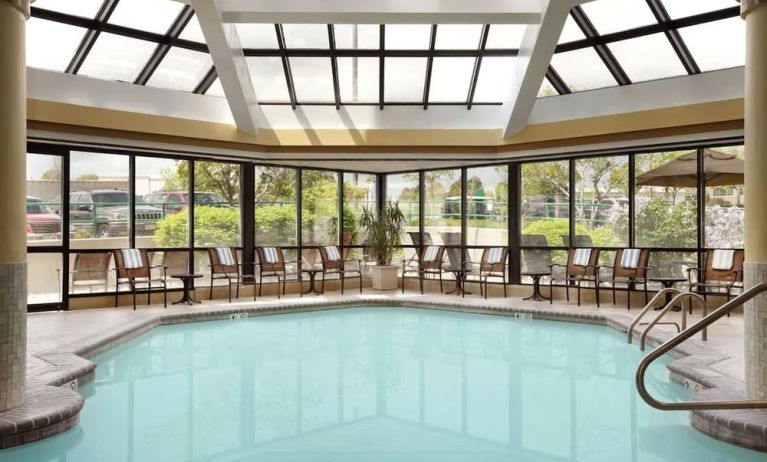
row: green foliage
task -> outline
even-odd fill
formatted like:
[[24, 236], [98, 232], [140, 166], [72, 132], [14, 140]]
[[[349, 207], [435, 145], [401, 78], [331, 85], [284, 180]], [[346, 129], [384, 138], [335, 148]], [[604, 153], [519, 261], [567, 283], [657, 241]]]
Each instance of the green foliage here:
[[99, 176], [97, 174], [93, 173], [86, 173], [76, 178], [76, 181], [94, 181], [99, 180]]
[[285, 204], [283, 205], [276, 205], [258, 206], [255, 211], [256, 231], [256, 238], [259, 245], [296, 245], [296, 208], [295, 204]]
[[[210, 161], [195, 161], [195, 169], [194, 188], [195, 192], [212, 192], [229, 202], [236, 202], [239, 195], [240, 181], [240, 165]], [[187, 190], [189, 166], [189, 161], [176, 161], [176, 169], [164, 172], [164, 190]]]
[[659, 196], [650, 200], [646, 205], [637, 208], [635, 223], [638, 243], [644, 246], [673, 247], [695, 247], [697, 243], [697, 207], [694, 201], [686, 200], [671, 206], [667, 201]]
[[379, 265], [390, 265], [395, 253], [395, 248], [399, 247], [402, 243], [402, 237], [405, 227], [405, 218], [401, 211], [397, 202], [387, 201], [386, 205], [381, 212], [380, 216], [376, 216], [375, 212], [368, 208], [364, 208], [363, 213], [359, 220], [360, 225], [367, 233], [367, 244], [371, 249], [376, 258]]
[[[565, 219], [554, 219], [552, 220], [541, 220], [533, 221], [527, 224], [521, 232], [525, 235], [545, 235], [549, 246], [561, 246], [565, 245], [561, 236], [567, 236], [569, 233], [569, 220]], [[622, 244], [616, 236], [612, 228], [608, 227], [601, 227], [590, 229], [580, 223], [575, 226], [576, 235], [587, 235], [591, 237], [594, 246], [614, 246]]]
[[[203, 247], [208, 246], [235, 246], [239, 244], [240, 224], [239, 210], [235, 208], [225, 208], [197, 206], [195, 210], [195, 245]], [[158, 246], [165, 247], [182, 247], [188, 245], [187, 233], [188, 225], [188, 213], [178, 213], [166, 217], [157, 222], [157, 229], [155, 233], [155, 240]]]

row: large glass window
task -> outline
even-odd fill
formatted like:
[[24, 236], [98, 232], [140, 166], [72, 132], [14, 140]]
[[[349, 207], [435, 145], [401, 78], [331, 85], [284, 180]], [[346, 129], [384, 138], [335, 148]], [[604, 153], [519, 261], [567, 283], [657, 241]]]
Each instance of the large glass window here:
[[80, 74], [97, 78], [129, 82], [133, 82], [146, 64], [156, 47], [154, 43], [146, 41], [109, 33], [101, 33], [95, 43], [78, 72]]
[[[466, 246], [492, 246], [496, 245], [505, 246], [508, 242], [508, 167], [503, 165], [467, 169], [467, 225]], [[480, 261], [482, 250], [469, 250], [470, 261]]]
[[576, 182], [575, 187], [576, 242], [590, 242], [597, 246], [627, 246], [629, 238], [628, 225], [629, 202], [628, 193], [629, 178], [628, 173], [628, 156], [614, 156], [579, 159], [575, 161]]
[[240, 246], [240, 215], [239, 202], [240, 180], [240, 166], [236, 164], [208, 161], [195, 161], [194, 188], [195, 197], [194, 220], [194, 246], [199, 247], [224, 246]]
[[121, 248], [129, 246], [130, 225], [129, 156], [75, 151], [70, 154], [69, 210], [70, 214], [70, 247], [78, 249]]
[[[540, 246], [569, 246], [569, 166], [567, 161], [525, 163], [521, 167], [521, 224], [523, 239], [523, 245]], [[524, 236], [536, 236], [527, 238]]]
[[705, 246], [709, 248], [744, 248], [744, 222], [744, 147], [740, 146], [708, 148], [703, 149], [706, 184], [705, 191]]
[[62, 298], [61, 284], [62, 280], [62, 253], [29, 253], [27, 256], [28, 274], [31, 276], [27, 278], [27, 304], [33, 304], [58, 303]]
[[635, 237], [636, 245], [646, 247], [681, 248], [697, 247], [697, 151], [675, 151], [644, 154], [640, 154], [635, 157], [636, 166], [635, 213]]
[[255, 241], [257, 246], [273, 245], [284, 246], [295, 246], [297, 242], [296, 169], [268, 166], [257, 166], [255, 172]]
[[386, 182], [386, 196], [389, 201], [397, 202], [399, 207], [405, 218], [406, 225], [402, 241], [403, 245], [412, 247], [404, 249], [402, 254], [397, 255], [397, 258], [405, 258], [409, 259], [414, 257], [416, 251], [413, 247], [421, 246], [420, 237], [420, 200], [419, 173], [414, 172], [402, 174], [393, 174], [387, 175]]
[[[435, 170], [424, 172], [424, 244], [431, 243], [453, 247], [461, 245], [462, 190], [461, 185], [461, 175], [460, 170]], [[460, 249], [447, 249], [450, 266], [460, 266], [462, 259]]]
[[135, 208], [136, 246], [149, 248], [156, 247], [166, 248], [185, 247], [189, 246], [188, 206], [190, 202], [188, 181], [189, 169], [189, 161], [149, 157], [136, 157], [136, 176], [135, 180], [136, 202]]
[[27, 246], [49, 246], [62, 244], [62, 219], [61, 198], [62, 186], [61, 182], [62, 174], [62, 157], [50, 155], [32, 154], [27, 154], [26, 209], [26, 224]]
[[359, 218], [362, 214], [364, 209], [367, 208], [375, 213], [376, 207], [376, 202], [377, 180], [375, 175], [358, 173], [350, 173], [344, 173], [344, 204], [343, 215], [344, 219], [343, 244], [346, 245], [363, 244], [366, 238], [359, 226]]
[[334, 172], [314, 170], [302, 170], [302, 207], [301, 211], [302, 241], [302, 246], [309, 246], [330, 245], [338, 243], [338, 175]]

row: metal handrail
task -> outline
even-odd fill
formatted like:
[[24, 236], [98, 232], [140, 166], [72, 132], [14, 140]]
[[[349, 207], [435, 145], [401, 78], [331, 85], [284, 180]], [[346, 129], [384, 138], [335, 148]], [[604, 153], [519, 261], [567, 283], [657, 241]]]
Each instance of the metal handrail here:
[[664, 296], [668, 293], [681, 293], [680, 289], [672, 288], [664, 288], [656, 293], [656, 294], [646, 305], [632, 321], [629, 326], [627, 334], [627, 341], [630, 345], [632, 343], [633, 331], [634, 327], [638, 324], [641, 319], [652, 307], [656, 301], [662, 296]]
[[699, 410], [722, 409], [767, 409], [767, 400], [731, 400], [707, 401], [661, 402], [652, 397], [645, 386], [645, 375], [648, 368], [651, 363], [700, 331], [726, 315], [736, 308], [741, 306], [763, 292], [767, 291], [767, 282], [763, 282], [752, 287], [733, 299], [727, 302], [685, 330], [668, 340], [651, 352], [640, 361], [636, 374], [636, 385], [639, 394], [646, 403], [655, 408], [662, 410]]
[[[698, 294], [691, 292], [684, 292], [677, 295], [660, 311], [656, 317], [651, 320], [642, 332], [640, 338], [640, 351], [644, 351], [646, 338], [649, 332], [668, 311], [678, 303], [687, 298], [691, 299], [690, 303], [692, 304], [692, 300], [696, 300], [702, 309], [702, 315], [704, 318], [707, 314], [707, 304], [704, 298]], [[683, 303], [680, 303], [682, 316], [681, 332], [687, 329], [687, 310], [684, 309]], [[702, 338], [705, 342], [707, 339], [707, 329], [703, 328]]]

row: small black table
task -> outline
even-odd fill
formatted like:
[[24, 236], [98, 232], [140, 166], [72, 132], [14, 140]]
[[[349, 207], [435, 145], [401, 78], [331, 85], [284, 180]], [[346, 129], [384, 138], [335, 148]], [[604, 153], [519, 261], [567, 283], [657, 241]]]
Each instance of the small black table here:
[[302, 268], [300, 273], [307, 273], [309, 276], [309, 289], [305, 292], [301, 292], [301, 296], [309, 294], [321, 295], [323, 293], [316, 289], [316, 275], [324, 271], [319, 268]]
[[531, 296], [523, 299], [523, 300], [527, 300], [540, 301], [549, 300], [550, 298], [543, 295], [540, 290], [540, 280], [543, 276], [547, 276], [552, 273], [549, 271], [528, 271], [519, 273], [523, 276], [528, 276], [532, 278], [533, 282], [533, 292]]
[[455, 287], [450, 291], [445, 294], [450, 295], [454, 294], [462, 296], [470, 295], [470, 292], [465, 291], [465, 282], [466, 276], [471, 270], [464, 268], [450, 267], [445, 270], [452, 272], [455, 278]]
[[[664, 288], [673, 288], [674, 284], [687, 281], [687, 279], [682, 277], [652, 277], [648, 279], [652, 282], [657, 282], [661, 284]], [[665, 302], [664, 306], [668, 305], [671, 301], [672, 297], [671, 293], [665, 293]], [[674, 308], [675, 312], [682, 308]], [[659, 307], [654, 310], [659, 310], [664, 307]]]
[[201, 302], [192, 298], [190, 291], [191, 291], [191, 284], [194, 279], [201, 278], [204, 276], [201, 274], [172, 274], [171, 277], [179, 279], [183, 282], [183, 295], [181, 299], [176, 302], [171, 303], [174, 305], [183, 304], [192, 305], [196, 304], [200, 304]]

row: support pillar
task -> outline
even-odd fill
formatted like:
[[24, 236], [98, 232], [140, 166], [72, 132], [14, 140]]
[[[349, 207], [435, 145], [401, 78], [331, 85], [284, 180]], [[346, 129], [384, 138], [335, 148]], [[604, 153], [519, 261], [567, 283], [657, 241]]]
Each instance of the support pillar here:
[[25, 23], [29, 15], [29, 0], [0, 0], [0, 102], [0, 181], [0, 239], [0, 412], [24, 404], [25, 394], [26, 360], [26, 299], [27, 287], [26, 254], [26, 95], [25, 42]]
[[[767, 206], [763, 200], [767, 195], [767, 120], [767, 0], [742, 0], [742, 18], [746, 21], [745, 117], [745, 265], [744, 280], [746, 288], [767, 281]], [[762, 294], [746, 304], [744, 309], [746, 393], [748, 399], [767, 399], [767, 294]]]

